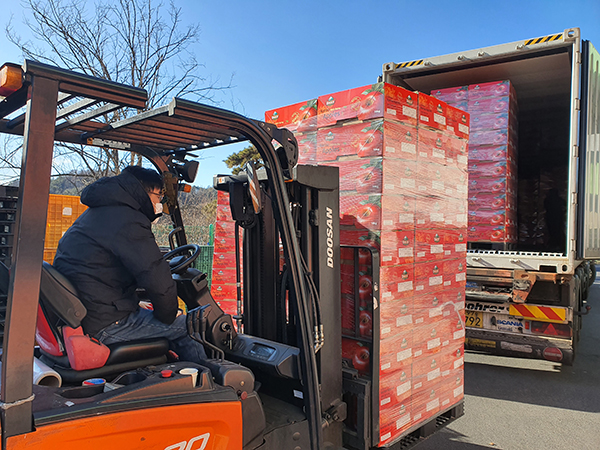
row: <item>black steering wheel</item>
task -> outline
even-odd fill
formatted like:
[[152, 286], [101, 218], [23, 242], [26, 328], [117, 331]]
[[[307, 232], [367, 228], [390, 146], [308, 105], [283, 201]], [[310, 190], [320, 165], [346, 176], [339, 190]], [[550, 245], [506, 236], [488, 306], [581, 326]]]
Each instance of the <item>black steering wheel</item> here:
[[[188, 244], [176, 248], [163, 255], [163, 259], [169, 262], [170, 269], [172, 274], [181, 274], [199, 257], [201, 250], [201, 246], [194, 244]], [[188, 255], [191, 251], [192, 255]]]

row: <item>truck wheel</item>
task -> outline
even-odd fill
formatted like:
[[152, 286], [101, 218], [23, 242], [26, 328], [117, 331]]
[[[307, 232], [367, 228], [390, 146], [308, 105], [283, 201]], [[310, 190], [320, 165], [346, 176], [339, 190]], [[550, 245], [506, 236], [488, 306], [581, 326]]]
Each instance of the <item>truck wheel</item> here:
[[594, 284], [594, 283], [596, 279], [596, 267], [594, 263], [590, 263], [591, 276], [590, 279], [590, 285]]

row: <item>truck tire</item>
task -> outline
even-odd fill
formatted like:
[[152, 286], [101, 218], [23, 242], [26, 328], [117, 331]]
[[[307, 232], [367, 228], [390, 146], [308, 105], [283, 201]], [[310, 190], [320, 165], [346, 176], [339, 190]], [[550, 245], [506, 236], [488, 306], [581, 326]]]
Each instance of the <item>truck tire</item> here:
[[596, 268], [595, 263], [591, 262], [590, 263], [591, 276], [590, 279], [590, 286], [595, 283], [596, 279]]

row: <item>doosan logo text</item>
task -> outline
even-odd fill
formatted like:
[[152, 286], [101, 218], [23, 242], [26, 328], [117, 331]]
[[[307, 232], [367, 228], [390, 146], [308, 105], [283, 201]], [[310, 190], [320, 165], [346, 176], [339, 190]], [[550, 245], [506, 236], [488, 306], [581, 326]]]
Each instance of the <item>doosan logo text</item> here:
[[334, 244], [333, 239], [334, 235], [333, 224], [333, 212], [330, 207], [326, 207], [327, 225], [327, 232], [326, 230], [327, 238], [326, 242], [327, 246], [327, 266], [333, 269], [334, 265], [334, 258], [333, 260], [334, 252], [333, 248]]

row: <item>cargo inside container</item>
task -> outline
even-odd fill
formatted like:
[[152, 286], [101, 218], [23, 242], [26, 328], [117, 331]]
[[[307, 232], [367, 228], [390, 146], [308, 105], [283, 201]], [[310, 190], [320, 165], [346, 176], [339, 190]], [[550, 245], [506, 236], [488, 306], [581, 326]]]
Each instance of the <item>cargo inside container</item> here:
[[[514, 250], [525, 251], [566, 253], [567, 209], [569, 164], [572, 46], [568, 45], [562, 47], [533, 52], [513, 53], [503, 57], [484, 58], [480, 61], [464, 62], [419, 68], [418, 70], [391, 74], [391, 83], [428, 94], [434, 90], [495, 81], [510, 80], [516, 90], [518, 107], [518, 197], [517, 204], [519, 239]], [[549, 243], [551, 237], [546, 222], [546, 204], [552, 204], [552, 214], [559, 223], [558, 228], [564, 231], [564, 241], [553, 248]], [[556, 216], [564, 213], [562, 219]]]

